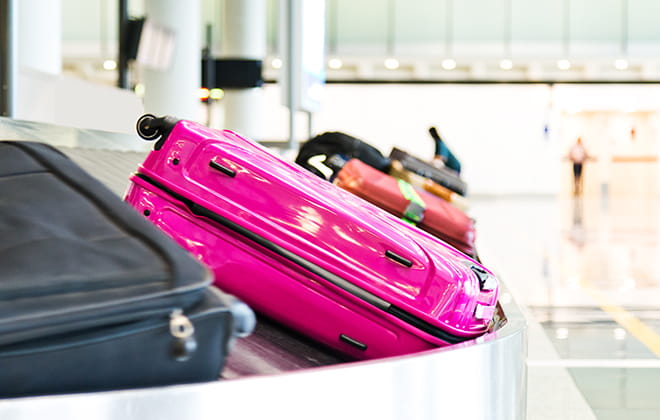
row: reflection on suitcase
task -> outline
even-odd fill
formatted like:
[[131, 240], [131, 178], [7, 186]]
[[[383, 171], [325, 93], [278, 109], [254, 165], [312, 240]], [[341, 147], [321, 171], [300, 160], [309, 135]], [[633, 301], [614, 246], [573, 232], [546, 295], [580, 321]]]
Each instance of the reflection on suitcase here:
[[131, 388], [217, 380], [233, 336], [251, 332], [255, 316], [246, 305], [212, 287], [210, 273], [171, 240], [145, 221], [108, 189], [90, 176], [57, 150], [43, 144], [24, 142], [0, 142], [0, 373], [0, 397], [9, 397]]
[[154, 149], [132, 178], [125, 199], [149, 219], [210, 267], [216, 275], [216, 284], [243, 300], [258, 311], [326, 345], [355, 358], [366, 359], [402, 354], [465, 341], [484, 334], [492, 318], [499, 289], [496, 278], [479, 264], [432, 236], [413, 228], [390, 214], [282, 159], [253, 142], [230, 131], [213, 130], [192, 122], [146, 115], [137, 122], [141, 137], [157, 139]]
[[395, 215], [402, 218], [441, 239], [467, 255], [476, 256], [474, 247], [475, 235], [474, 221], [462, 212], [444, 200], [428, 192], [416, 189], [410, 184], [400, 179], [396, 179], [375, 169], [356, 159], [352, 159], [344, 165], [335, 180], [335, 184]]

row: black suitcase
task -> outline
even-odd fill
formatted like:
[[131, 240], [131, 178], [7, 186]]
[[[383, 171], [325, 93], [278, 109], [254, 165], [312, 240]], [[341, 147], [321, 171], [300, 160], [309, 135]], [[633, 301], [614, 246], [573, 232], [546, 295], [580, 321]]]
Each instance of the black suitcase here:
[[249, 333], [254, 325], [254, 314], [241, 302], [210, 287], [211, 277], [207, 270], [114, 194], [55, 149], [42, 144], [26, 142], [0, 142], [0, 316], [0, 397], [8, 397], [130, 388], [217, 380], [233, 337]]
[[334, 178], [345, 162], [353, 158], [358, 159], [371, 166], [383, 172], [388, 172], [390, 165], [390, 160], [381, 154], [379, 150], [361, 140], [341, 132], [326, 132], [315, 137], [306, 142], [300, 149], [295, 162], [320, 177], [330, 180]]
[[465, 196], [467, 192], [467, 184], [452, 171], [442, 168], [436, 167], [397, 148], [393, 148], [390, 154], [390, 159], [400, 161], [403, 167], [407, 170], [427, 178], [461, 195]]

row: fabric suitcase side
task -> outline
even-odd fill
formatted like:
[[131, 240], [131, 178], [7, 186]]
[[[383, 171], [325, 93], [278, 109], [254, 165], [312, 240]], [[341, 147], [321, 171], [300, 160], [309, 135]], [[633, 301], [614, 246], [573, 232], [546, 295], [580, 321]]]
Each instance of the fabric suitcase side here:
[[85, 392], [168, 385], [218, 380], [231, 343], [245, 311], [233, 298], [213, 288], [208, 288], [202, 299], [184, 314], [194, 326], [197, 348], [188, 357], [180, 354], [178, 361], [175, 339], [172, 335], [173, 321], [171, 317], [158, 317], [142, 321], [25, 342], [17, 345], [0, 348], [0, 396], [4, 397]]
[[421, 176], [431, 179], [435, 182], [463, 196], [467, 194], [467, 187], [466, 183], [451, 171], [441, 168], [436, 167], [417, 158], [398, 148], [393, 148], [390, 154], [390, 159], [400, 161], [404, 168]]
[[[424, 191], [414, 191], [411, 185], [375, 170], [359, 161], [354, 159], [346, 164], [338, 174], [336, 179], [335, 184], [384, 209], [396, 215], [405, 219], [448, 243], [469, 256], [475, 256], [474, 241], [475, 233], [473, 221], [463, 213], [442, 199]], [[414, 192], [410, 194], [418, 196], [412, 199], [404, 194], [407, 188]]]
[[[0, 260], [12, 262], [0, 264], [0, 297], [4, 301], [0, 313], [0, 395], [11, 396], [85, 391], [143, 386], [147, 382], [154, 385], [207, 380], [217, 376], [217, 362], [211, 357], [208, 364], [198, 364], [202, 357], [189, 368], [186, 361], [176, 362], [177, 350], [190, 353], [216, 351], [206, 346], [217, 337], [228, 338], [238, 333], [231, 322], [254, 316], [239, 301], [226, 308], [219, 304], [230, 301], [208, 295], [209, 272], [172, 241], [144, 220], [114, 194], [55, 149], [42, 144], [23, 142], [0, 142], [0, 246]], [[226, 318], [212, 331], [202, 326], [195, 335], [189, 327], [186, 314], [197, 315], [198, 307]], [[158, 351], [170, 357], [168, 366], [159, 363], [163, 358], [146, 359], [141, 348], [155, 345], [150, 341], [142, 344], [140, 337], [156, 337], [151, 333], [138, 334], [134, 331], [152, 331], [158, 325]], [[70, 369], [64, 378], [62, 368], [76, 366], [79, 360], [86, 360], [89, 366], [100, 365], [97, 370]], [[170, 322], [185, 327], [183, 331], [169, 328]], [[143, 361], [132, 365], [128, 361], [134, 359]], [[156, 373], [161, 370], [168, 371], [161, 376]]]

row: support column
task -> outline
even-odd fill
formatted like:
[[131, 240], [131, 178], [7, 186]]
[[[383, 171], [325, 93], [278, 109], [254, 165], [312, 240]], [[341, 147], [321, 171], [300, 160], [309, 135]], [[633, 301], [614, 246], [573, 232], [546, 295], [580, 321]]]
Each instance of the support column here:
[[17, 63], [16, 54], [17, 23], [16, 14], [16, 6], [17, 0], [0, 0], [0, 116], [7, 117], [14, 117], [15, 109], [15, 100], [16, 72]]
[[[266, 7], [265, 0], [225, 0], [225, 8], [222, 38], [222, 56], [226, 58], [249, 59], [263, 60], [266, 53]], [[247, 88], [245, 89], [225, 89], [224, 101], [225, 112], [224, 127], [238, 132], [250, 138], [257, 139], [262, 139], [263, 92], [261, 88]]]
[[144, 100], [145, 111], [159, 116], [166, 114], [185, 119], [200, 120], [201, 116], [201, 110], [197, 93], [201, 85], [201, 11], [200, 0], [146, 0], [146, 18], [173, 31], [175, 35], [173, 54], [168, 67], [163, 70], [146, 68], [144, 72], [145, 95]]
[[18, 6], [18, 27], [19, 31], [18, 40], [19, 49], [18, 54], [19, 69], [30, 68], [43, 72], [57, 75], [61, 73], [62, 67], [62, 8], [60, 0], [21, 0], [16, 2]]
[[124, 89], [129, 89], [128, 70], [128, 64], [127, 43], [129, 19], [128, 10], [128, 0], [118, 0], [118, 41], [117, 68], [118, 74], [117, 87]]

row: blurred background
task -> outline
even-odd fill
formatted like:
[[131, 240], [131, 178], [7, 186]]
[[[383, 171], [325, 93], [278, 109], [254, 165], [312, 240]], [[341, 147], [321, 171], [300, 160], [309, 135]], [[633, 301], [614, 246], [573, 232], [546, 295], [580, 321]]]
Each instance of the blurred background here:
[[[0, 76], [14, 88], [0, 94], [2, 116], [80, 128], [134, 134], [134, 124], [141, 113], [167, 114], [237, 131], [293, 157], [300, 143], [323, 131], [342, 131], [365, 140], [387, 155], [393, 145], [430, 160], [435, 149], [427, 128], [435, 126], [461, 163], [472, 206], [469, 214], [477, 220], [478, 247], [486, 265], [496, 269], [516, 300], [527, 308], [530, 324], [528, 418], [576, 418], [625, 419], [659, 419], [660, 353], [660, 277], [653, 264], [660, 259], [659, 200], [660, 2], [654, 0], [11, 0], [0, 0], [0, 64]], [[585, 164], [583, 195], [575, 199], [569, 150], [579, 136], [592, 159]], [[561, 403], [573, 385], [558, 385], [548, 368], [567, 368], [589, 408], [588, 415], [575, 414], [575, 405]], [[553, 343], [539, 350], [544, 340]]]
[[[639, 192], [656, 193], [660, 172], [657, 165], [660, 64], [660, 3], [651, 0], [330, 0], [321, 3], [322, 36], [309, 48], [318, 51], [323, 61], [320, 72], [325, 81], [317, 109], [311, 115], [299, 112], [291, 131], [288, 108], [284, 105], [286, 65], [281, 5], [279, 0], [246, 0], [239, 11], [231, 0], [198, 0], [181, 2], [171, 18], [185, 26], [176, 36], [165, 12], [178, 2], [139, 0], [24, 0], [18, 8], [18, 70], [22, 76], [15, 117], [91, 128], [130, 132], [136, 113], [161, 111], [149, 103], [164, 103], [163, 88], [152, 81], [175, 66], [183, 67], [189, 88], [173, 86], [176, 104], [191, 103], [177, 114], [218, 127], [232, 128], [260, 141], [286, 141], [291, 133], [296, 141], [303, 141], [312, 133], [338, 129], [362, 138], [387, 152], [392, 145], [412, 149], [421, 157], [432, 157], [433, 149], [426, 130], [435, 124], [454, 152], [466, 162], [464, 176], [473, 194], [555, 194], [571, 189], [569, 163], [561, 160], [576, 137], [582, 136], [589, 152], [599, 158], [590, 165], [585, 188], [589, 194]], [[260, 85], [250, 95], [244, 119], [226, 118], [227, 108], [237, 109], [230, 94], [234, 89], [214, 89], [202, 80], [200, 55], [214, 58], [243, 56], [259, 62]], [[154, 63], [151, 56], [128, 60], [123, 91], [116, 92], [119, 60], [120, 12], [122, 6], [129, 19], [157, 18], [163, 22], [152, 45], [132, 35], [128, 50], [159, 51], [164, 63]], [[176, 55], [184, 45], [197, 47], [187, 56]], [[634, 176], [639, 180], [632, 187], [627, 177]], [[164, 106], [172, 114], [178, 109]]]

